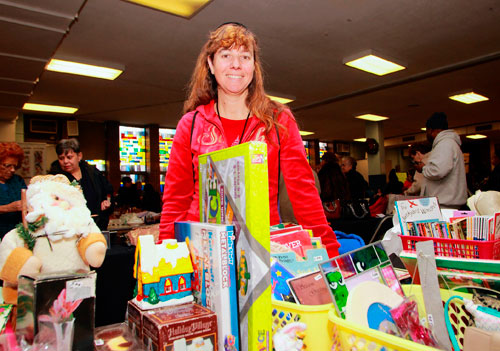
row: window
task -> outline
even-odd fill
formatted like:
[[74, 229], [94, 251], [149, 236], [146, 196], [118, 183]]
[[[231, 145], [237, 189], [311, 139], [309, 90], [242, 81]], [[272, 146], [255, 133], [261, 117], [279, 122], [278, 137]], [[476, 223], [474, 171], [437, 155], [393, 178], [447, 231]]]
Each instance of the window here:
[[324, 153], [328, 151], [327, 149], [328, 147], [326, 142], [319, 142], [319, 159], [321, 160], [322, 157]]
[[165, 290], [164, 288], [165, 293], [168, 293], [172, 292], [172, 284], [171, 280], [167, 278], [165, 282]]
[[159, 128], [159, 145], [160, 165], [160, 169], [162, 172], [166, 172], [168, 165], [172, 144], [175, 133], [175, 129]]
[[179, 280], [179, 291], [185, 290], [186, 288], [186, 282], [185, 278], [181, 276]]
[[98, 159], [94, 159], [96, 160], [86, 160], [86, 162], [90, 164], [95, 166], [99, 171], [104, 172], [106, 171], [106, 161], [104, 160]]
[[303, 142], [305, 149], [308, 162], [310, 162], [310, 154], [309, 141], [303, 140]]
[[167, 171], [171, 149], [173, 141], [173, 138], [175, 134], [175, 129], [159, 128], [159, 146], [160, 168], [160, 186], [161, 192], [163, 192], [165, 183], [165, 172]]
[[134, 127], [120, 126], [120, 139], [119, 143], [120, 147], [120, 171], [125, 172], [146, 172], [146, 152], [145, 128], [138, 128]]

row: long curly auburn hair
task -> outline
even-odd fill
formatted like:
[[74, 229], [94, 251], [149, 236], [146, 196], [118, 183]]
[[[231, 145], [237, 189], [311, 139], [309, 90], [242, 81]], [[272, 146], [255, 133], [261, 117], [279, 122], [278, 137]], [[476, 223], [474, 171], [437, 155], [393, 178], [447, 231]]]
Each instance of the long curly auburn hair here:
[[189, 84], [189, 93], [184, 105], [184, 113], [194, 110], [199, 106], [207, 104], [212, 100], [217, 99], [217, 82], [214, 75], [210, 71], [207, 60], [209, 57], [213, 60], [215, 53], [221, 48], [225, 49], [242, 46], [254, 54], [254, 58], [255, 66], [253, 79], [248, 87], [248, 94], [246, 99], [246, 103], [251, 112], [265, 124], [267, 134], [275, 125], [279, 128], [283, 127], [274, 120], [274, 116], [277, 116], [287, 108], [280, 103], [272, 100], [266, 95], [264, 88], [264, 81], [260, 55], [260, 50], [255, 35], [243, 25], [236, 23], [228, 23], [220, 26], [209, 34], [209, 38], [203, 47], [197, 59], [196, 65]]

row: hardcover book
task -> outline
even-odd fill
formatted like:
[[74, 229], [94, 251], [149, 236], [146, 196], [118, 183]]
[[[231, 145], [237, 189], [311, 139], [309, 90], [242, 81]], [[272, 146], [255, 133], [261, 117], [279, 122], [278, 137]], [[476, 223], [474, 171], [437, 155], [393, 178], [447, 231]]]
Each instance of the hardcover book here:
[[410, 235], [408, 225], [407, 227], [407, 222], [412, 222], [425, 220], [434, 221], [441, 221], [443, 220], [437, 197], [428, 197], [430, 198], [425, 198], [402, 200], [395, 202], [399, 223], [401, 227], [401, 233], [406, 236]]

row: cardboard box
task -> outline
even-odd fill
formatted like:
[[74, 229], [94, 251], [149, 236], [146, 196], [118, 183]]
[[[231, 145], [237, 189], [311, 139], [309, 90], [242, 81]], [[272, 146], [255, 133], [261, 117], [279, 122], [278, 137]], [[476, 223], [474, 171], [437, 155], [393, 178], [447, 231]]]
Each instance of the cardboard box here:
[[92, 271], [80, 273], [72, 272], [64, 272], [45, 274], [38, 274], [34, 278], [26, 276], [20, 276], [18, 286], [18, 304], [16, 324], [16, 332], [24, 335], [27, 341], [32, 343], [34, 337], [39, 331], [39, 325], [38, 320], [40, 315], [50, 315], [50, 309], [56, 300], [62, 296], [65, 289], [65, 302], [81, 300], [77, 308], [73, 311], [72, 315], [74, 319], [73, 326], [74, 333], [72, 350], [92, 350], [94, 346], [95, 296], [96, 273]]
[[192, 222], [175, 222], [175, 233], [177, 241], [185, 241], [189, 244], [194, 271], [193, 294], [197, 303], [214, 311], [217, 316], [219, 341], [218, 346], [219, 350], [224, 350], [224, 345], [232, 345], [231, 351], [239, 351], [239, 330], [238, 307], [238, 298], [236, 276], [236, 264], [234, 248], [234, 225], [228, 225]]
[[142, 340], [142, 327], [143, 311], [132, 301], [128, 301], [127, 307], [127, 311], [126, 315], [127, 315], [126, 321], [133, 334]]
[[[188, 348], [192, 345], [201, 345], [195, 350], [206, 351], [217, 351], [217, 319], [215, 313], [206, 308], [194, 303], [182, 304], [182, 305], [163, 307], [147, 311], [143, 311], [143, 342], [146, 351], [172, 351], [174, 347], [174, 343], [184, 343]], [[203, 343], [204, 347], [200, 347]]]
[[199, 178], [200, 222], [233, 224], [235, 228], [236, 254], [239, 288], [238, 292], [240, 329], [240, 346], [242, 351], [270, 350], [271, 313], [270, 256], [270, 226], [269, 193], [267, 159], [267, 145], [262, 142], [250, 142], [199, 156]]

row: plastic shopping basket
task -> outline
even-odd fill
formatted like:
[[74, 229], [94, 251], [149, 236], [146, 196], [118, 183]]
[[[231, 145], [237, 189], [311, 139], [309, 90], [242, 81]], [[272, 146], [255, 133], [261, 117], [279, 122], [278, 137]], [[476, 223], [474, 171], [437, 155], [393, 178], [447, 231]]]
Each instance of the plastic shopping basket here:
[[[434, 351], [438, 349], [423, 345], [395, 336], [363, 326], [359, 324], [347, 321], [337, 316], [334, 310], [330, 310], [328, 317], [332, 324], [333, 332], [332, 339], [333, 345], [331, 349], [341, 351], [345, 350], [372, 351]], [[462, 318], [462, 314], [466, 314], [460, 306], [454, 306], [452, 312], [456, 318], [451, 318], [454, 329], [456, 329], [458, 335], [456, 336], [460, 345], [463, 345], [463, 335], [465, 328], [465, 324], [468, 318]], [[417, 300], [419, 307], [419, 316], [425, 316], [425, 309], [421, 289], [417, 284], [412, 286], [403, 286], [407, 296], [414, 295]], [[452, 295], [457, 295], [457, 292], [441, 289], [441, 297], [444, 302]], [[458, 293], [458, 294], [470, 299], [470, 294]]]
[[403, 248], [405, 251], [416, 252], [416, 242], [432, 240], [434, 243], [434, 247], [436, 256], [441, 256], [465, 258], [492, 259], [500, 259], [500, 240], [490, 241], [464, 240], [439, 238], [412, 236], [400, 236], [402, 241]]
[[303, 342], [307, 349], [313, 351], [327, 351], [331, 349], [332, 341], [332, 327], [329, 321], [329, 311], [333, 309], [333, 304], [318, 305], [314, 306], [300, 305], [294, 303], [272, 300], [272, 331], [273, 335], [288, 324], [295, 322], [300, 322], [307, 325]]

